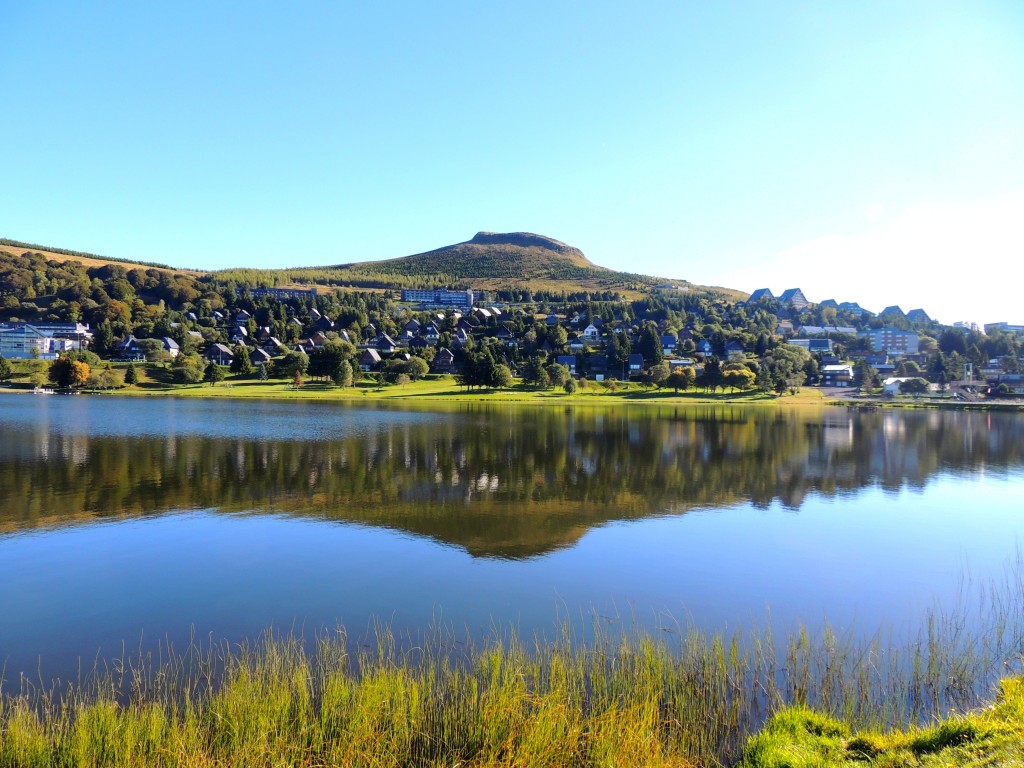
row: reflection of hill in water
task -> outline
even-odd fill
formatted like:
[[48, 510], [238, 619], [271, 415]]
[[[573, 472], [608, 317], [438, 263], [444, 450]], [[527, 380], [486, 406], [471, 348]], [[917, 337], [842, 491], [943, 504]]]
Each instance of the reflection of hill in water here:
[[227, 511], [265, 511], [391, 527], [464, 548], [475, 556], [525, 558], [570, 545], [593, 527], [614, 521], [745, 502], [764, 507], [776, 501], [797, 509], [809, 493], [833, 495], [876, 485], [889, 490], [923, 486], [936, 472], [1019, 467], [1024, 463], [1024, 418], [962, 412], [812, 411], [712, 409], [701, 410], [619, 411], [488, 410], [441, 421], [391, 421], [383, 411], [376, 429], [332, 441], [260, 440], [191, 436], [165, 438], [60, 434], [40, 428], [18, 431], [0, 446], [0, 531], [100, 518], [142, 515], [177, 509], [215, 508]]

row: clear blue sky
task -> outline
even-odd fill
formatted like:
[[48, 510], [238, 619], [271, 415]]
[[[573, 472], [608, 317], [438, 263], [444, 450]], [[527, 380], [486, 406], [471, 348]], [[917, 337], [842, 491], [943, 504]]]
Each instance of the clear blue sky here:
[[943, 320], [1024, 321], [1019, 285], [1024, 271], [1024, 2], [687, 2], [347, 3], [22, 3], [0, 0], [0, 89], [5, 107], [0, 126], [0, 236], [124, 257], [206, 268], [327, 264], [407, 255], [467, 239], [479, 230], [538, 232], [569, 242], [601, 265], [747, 290], [801, 286], [811, 299], [855, 300], [876, 311], [888, 304], [925, 308]]

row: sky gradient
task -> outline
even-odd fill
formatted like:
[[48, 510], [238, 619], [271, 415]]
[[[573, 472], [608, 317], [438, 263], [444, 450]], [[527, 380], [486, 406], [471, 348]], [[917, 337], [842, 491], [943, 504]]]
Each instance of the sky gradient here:
[[853, 300], [876, 312], [888, 304], [924, 308], [941, 321], [1024, 322], [1019, 286], [1024, 272], [1024, 2], [664, 3], [456, 3], [17, 3], [0, 1], [0, 89], [7, 107], [0, 125], [0, 154], [7, 176], [0, 190], [0, 237], [188, 267], [318, 265], [404, 256], [468, 239], [478, 230], [538, 232], [571, 243], [602, 266], [743, 289], [801, 287], [811, 300]]

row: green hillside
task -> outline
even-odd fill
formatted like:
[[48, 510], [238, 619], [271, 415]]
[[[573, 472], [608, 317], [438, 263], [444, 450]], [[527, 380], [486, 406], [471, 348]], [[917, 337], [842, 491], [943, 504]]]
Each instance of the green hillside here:
[[616, 271], [595, 265], [578, 249], [546, 236], [523, 232], [509, 233], [478, 232], [471, 240], [414, 255], [379, 261], [343, 264], [335, 266], [277, 270], [224, 270], [212, 274], [221, 279], [262, 285], [315, 284], [369, 288], [443, 287], [560, 293], [616, 293], [626, 298], [635, 298], [659, 286], [671, 286], [700, 292], [713, 291], [731, 299], [745, 298], [747, 294], [735, 291], [691, 285], [685, 281]]

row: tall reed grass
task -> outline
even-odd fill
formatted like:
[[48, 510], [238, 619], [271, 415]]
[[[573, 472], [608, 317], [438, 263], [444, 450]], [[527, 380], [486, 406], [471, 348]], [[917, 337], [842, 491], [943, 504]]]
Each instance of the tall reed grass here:
[[457, 644], [452, 632], [435, 628], [414, 644], [379, 626], [369, 647], [350, 642], [343, 631], [324, 632], [309, 640], [269, 630], [248, 644], [194, 643], [180, 655], [165, 648], [160, 654], [120, 659], [78, 682], [41, 689], [22, 681], [17, 690], [0, 690], [0, 767], [91, 766], [716, 766], [735, 762], [746, 740], [771, 714], [792, 703], [814, 707], [855, 728], [886, 728], [929, 720], [952, 710], [974, 706], [990, 694], [996, 678], [1016, 669], [1024, 638], [1024, 593], [1019, 575], [981, 592], [981, 600], [952, 614], [934, 613], [918, 635], [902, 642], [883, 634], [866, 641], [825, 628], [821, 632], [798, 631], [779, 641], [767, 630], [721, 636], [680, 628], [658, 633], [600, 631], [585, 641], [567, 624], [557, 638], [528, 641], [500, 631], [476, 645]]

